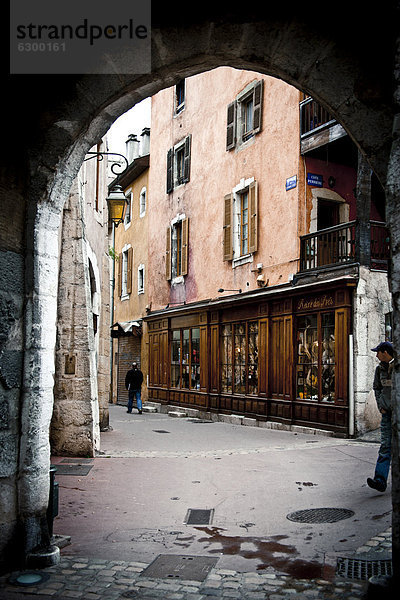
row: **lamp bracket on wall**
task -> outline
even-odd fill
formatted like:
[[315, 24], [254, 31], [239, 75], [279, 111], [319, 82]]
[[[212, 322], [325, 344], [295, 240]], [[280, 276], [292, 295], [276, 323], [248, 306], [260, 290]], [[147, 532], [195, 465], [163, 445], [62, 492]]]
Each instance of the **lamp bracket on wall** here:
[[129, 165], [128, 160], [124, 155], [118, 153], [108, 152], [88, 152], [87, 155], [88, 157], [84, 159], [84, 163], [85, 162], [94, 158], [97, 157], [99, 162], [100, 161], [104, 160], [104, 156], [111, 156], [111, 155], [120, 157], [125, 161], [125, 165], [121, 165], [120, 162], [114, 161], [111, 166], [111, 170], [113, 174], [117, 176], [121, 176], [127, 170]]

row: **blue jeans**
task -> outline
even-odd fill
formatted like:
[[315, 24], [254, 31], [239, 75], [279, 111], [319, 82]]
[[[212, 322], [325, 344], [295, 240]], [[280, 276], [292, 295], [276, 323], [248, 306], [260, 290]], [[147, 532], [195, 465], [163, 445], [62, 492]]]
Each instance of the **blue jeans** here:
[[135, 395], [138, 410], [141, 411], [142, 409], [141, 392], [140, 388], [135, 390], [131, 389], [129, 390], [128, 405], [128, 412], [131, 412], [133, 407], [133, 399]]
[[382, 413], [381, 428], [381, 442], [375, 472], [374, 479], [382, 481], [386, 484], [389, 473], [391, 458], [391, 439], [392, 433], [391, 412]]

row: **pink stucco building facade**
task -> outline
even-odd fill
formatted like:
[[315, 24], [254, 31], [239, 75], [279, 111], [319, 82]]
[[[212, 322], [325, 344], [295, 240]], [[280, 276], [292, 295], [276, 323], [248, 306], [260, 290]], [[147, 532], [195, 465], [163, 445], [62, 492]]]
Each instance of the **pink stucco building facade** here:
[[[304, 186], [299, 150], [298, 91], [278, 80], [253, 73], [223, 67], [185, 80], [185, 106], [179, 113], [175, 111], [175, 87], [164, 90], [152, 98], [152, 165], [160, 165], [150, 171], [151, 207], [148, 226], [152, 232], [158, 231], [158, 236], [153, 235], [149, 250], [149, 268], [155, 275], [149, 283], [153, 310], [174, 302], [188, 302], [217, 297], [219, 288], [249, 290], [257, 288], [257, 278], [260, 274], [269, 285], [287, 282], [290, 274], [296, 272], [299, 253], [299, 235], [305, 232], [304, 208], [299, 201], [299, 192]], [[227, 107], [242, 94], [251, 93], [257, 82], [263, 82], [260, 128], [259, 132], [227, 151]], [[252, 182], [257, 183], [257, 250], [240, 259], [236, 239], [239, 234], [236, 215], [239, 211], [237, 197]], [[189, 220], [188, 233], [188, 270], [184, 279], [177, 277], [166, 280], [166, 230], [183, 215]], [[176, 148], [190, 135], [190, 177], [189, 182], [175, 185], [170, 193], [166, 193], [167, 177], [167, 153], [172, 148]], [[232, 261], [224, 259], [224, 198], [229, 194], [235, 197], [231, 227], [235, 255]], [[284, 187], [286, 179], [300, 172], [297, 187], [287, 192]], [[276, 211], [277, 205], [285, 209]]]
[[369, 348], [390, 335], [391, 302], [387, 282], [388, 243], [382, 192], [343, 127], [310, 97], [281, 81], [253, 72], [222, 67], [182, 81], [152, 97], [152, 128], [148, 210], [148, 313], [143, 319], [147, 326], [149, 400], [200, 410], [210, 415], [228, 413], [254, 419], [257, 424], [277, 424], [281, 427], [312, 427], [351, 436], [376, 426], [379, 420], [371, 387], [375, 359]]

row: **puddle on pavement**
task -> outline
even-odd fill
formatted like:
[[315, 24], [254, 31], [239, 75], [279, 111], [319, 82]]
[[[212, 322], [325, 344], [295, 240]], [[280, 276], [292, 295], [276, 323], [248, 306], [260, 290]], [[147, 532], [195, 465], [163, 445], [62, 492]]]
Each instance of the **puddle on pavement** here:
[[[258, 561], [257, 570], [262, 570], [271, 567], [294, 577], [307, 579], [320, 578], [322, 574], [323, 565], [313, 561], [307, 561], [294, 557], [299, 554], [294, 546], [280, 543], [289, 536], [279, 535], [269, 537], [241, 536], [232, 536], [224, 535], [224, 528], [194, 527], [206, 535], [198, 539], [198, 542], [203, 543], [210, 554], [218, 553], [224, 555], [239, 556], [245, 559], [250, 559]], [[213, 548], [214, 543], [218, 546]]]

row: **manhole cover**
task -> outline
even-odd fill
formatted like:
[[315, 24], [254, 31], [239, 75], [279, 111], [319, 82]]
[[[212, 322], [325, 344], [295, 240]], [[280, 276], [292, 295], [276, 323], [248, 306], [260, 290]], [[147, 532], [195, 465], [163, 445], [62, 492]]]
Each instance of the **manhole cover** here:
[[216, 565], [218, 558], [186, 555], [159, 555], [141, 574], [140, 576], [159, 578], [177, 579], [186, 580], [204, 581], [212, 568]]
[[354, 512], [350, 510], [341, 508], [318, 508], [316, 509], [308, 509], [296, 511], [287, 515], [287, 519], [292, 521], [304, 523], [332, 523], [349, 518], [354, 515]]
[[153, 432], [161, 434], [168, 434], [171, 432], [164, 430], [153, 430]]
[[185, 524], [190, 525], [207, 525], [211, 524], [213, 517], [214, 513], [214, 509], [188, 509], [184, 522]]
[[390, 559], [384, 560], [363, 560], [351, 558], [338, 558], [336, 574], [341, 577], [350, 579], [367, 580], [373, 576], [392, 576], [392, 562]]
[[86, 476], [89, 472], [92, 469], [93, 465], [89, 465], [85, 464], [86, 465], [76, 464], [58, 464], [54, 466], [56, 466], [57, 470], [56, 475], [61, 475], [82, 476]]

